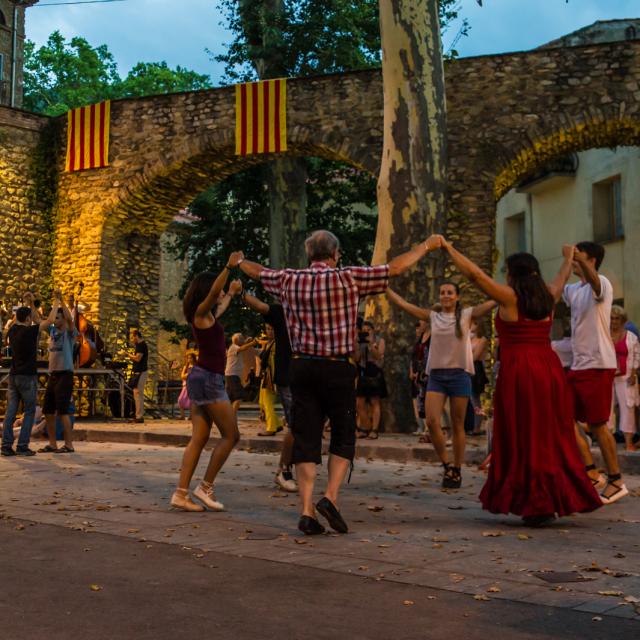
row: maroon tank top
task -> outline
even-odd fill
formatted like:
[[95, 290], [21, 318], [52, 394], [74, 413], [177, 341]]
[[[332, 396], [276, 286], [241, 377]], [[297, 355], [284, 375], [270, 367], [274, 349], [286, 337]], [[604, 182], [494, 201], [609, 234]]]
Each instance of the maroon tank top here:
[[224, 375], [226, 362], [226, 346], [223, 326], [217, 320], [213, 326], [207, 329], [199, 329], [194, 325], [190, 325], [199, 351], [196, 365], [213, 373]]

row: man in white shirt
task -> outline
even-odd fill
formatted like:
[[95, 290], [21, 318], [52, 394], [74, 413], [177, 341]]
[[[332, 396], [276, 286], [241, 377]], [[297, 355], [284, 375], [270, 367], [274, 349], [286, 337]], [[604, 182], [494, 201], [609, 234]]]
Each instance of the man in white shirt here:
[[601, 497], [604, 504], [612, 503], [629, 494], [620, 474], [615, 440], [607, 427], [612, 404], [613, 383], [617, 364], [614, 346], [610, 336], [610, 316], [613, 299], [613, 288], [609, 280], [597, 273], [606, 252], [601, 245], [591, 242], [582, 242], [576, 245], [574, 273], [580, 278], [580, 282], [565, 286], [563, 298], [571, 310], [573, 362], [567, 378], [573, 395], [576, 421], [587, 424], [591, 434], [598, 442], [608, 473], [608, 481], [597, 472], [588, 446], [581, 433], [577, 434], [579, 446], [589, 474], [596, 489], [603, 489]]

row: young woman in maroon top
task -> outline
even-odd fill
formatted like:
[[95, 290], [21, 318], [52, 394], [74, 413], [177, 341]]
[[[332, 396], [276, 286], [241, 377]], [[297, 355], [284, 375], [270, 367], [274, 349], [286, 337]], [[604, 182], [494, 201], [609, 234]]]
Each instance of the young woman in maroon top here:
[[[192, 437], [184, 452], [178, 486], [171, 499], [171, 506], [187, 511], [202, 511], [206, 508], [215, 511], [224, 511], [224, 505], [216, 499], [213, 485], [216, 477], [240, 437], [238, 429], [236, 416], [225, 390], [224, 379], [226, 348], [223, 326], [217, 320], [227, 308], [232, 297], [241, 293], [242, 287], [240, 280], [232, 281], [227, 293], [222, 292], [231, 270], [226, 267], [219, 275], [207, 272], [197, 275], [191, 283], [183, 299], [183, 312], [190, 325], [199, 350], [198, 360], [187, 377], [187, 388], [191, 404]], [[213, 450], [203, 479], [193, 494], [200, 504], [193, 501], [189, 495], [189, 485], [203, 450], [208, 441], [213, 422], [220, 431], [221, 438]]]

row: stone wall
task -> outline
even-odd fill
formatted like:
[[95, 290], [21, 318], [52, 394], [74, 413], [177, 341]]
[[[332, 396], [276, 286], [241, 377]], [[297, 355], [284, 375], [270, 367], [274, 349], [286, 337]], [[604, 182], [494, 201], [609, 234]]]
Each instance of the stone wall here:
[[51, 241], [41, 208], [35, 203], [34, 182], [30, 174], [30, 167], [39, 138], [39, 132], [47, 119], [0, 107], [0, 298], [9, 306], [17, 304], [24, 292], [28, 289], [38, 293], [46, 280], [51, 252]]
[[[56, 240], [52, 274], [56, 284], [70, 291], [81, 280], [86, 283], [85, 297], [92, 306], [92, 315], [112, 342], [124, 342], [127, 324], [137, 323], [149, 338], [157, 334], [159, 313], [160, 237], [175, 213], [211, 183], [274, 156], [235, 157], [234, 151], [235, 100], [233, 87], [213, 90], [117, 101], [112, 104], [111, 164], [107, 169], [61, 174], [56, 212]], [[588, 148], [640, 143], [640, 41], [460, 59], [446, 64], [449, 171], [449, 204], [446, 233], [469, 255], [490, 271], [493, 266], [495, 201], [513, 185], [557, 156]], [[377, 70], [288, 81], [288, 154], [339, 159], [377, 175], [382, 144], [382, 78]], [[13, 188], [24, 176], [24, 157], [13, 160], [4, 188]], [[18, 136], [24, 155], [35, 135], [33, 128]], [[28, 220], [33, 213], [9, 193], [9, 201]], [[38, 239], [36, 248], [25, 253], [42, 252], [47, 240]], [[150, 339], [153, 367], [156, 361], [154, 339]], [[61, 152], [57, 166], [64, 166]]]

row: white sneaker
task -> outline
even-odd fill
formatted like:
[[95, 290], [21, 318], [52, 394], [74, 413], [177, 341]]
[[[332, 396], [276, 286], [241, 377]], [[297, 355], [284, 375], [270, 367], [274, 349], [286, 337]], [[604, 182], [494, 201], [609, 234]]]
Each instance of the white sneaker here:
[[604, 505], [612, 504], [622, 498], [628, 495], [629, 492], [625, 484], [622, 484], [617, 487], [614, 485], [618, 490], [610, 496], [608, 498], [602, 494], [600, 494], [601, 499]]
[[193, 493], [194, 497], [204, 504], [207, 509], [220, 512], [225, 510], [222, 502], [217, 501], [214, 493], [213, 486], [206, 487], [201, 482]]
[[201, 512], [205, 510], [202, 506], [193, 502], [188, 493], [175, 491], [172, 496], [170, 503], [172, 507], [190, 512]]
[[283, 490], [287, 492], [297, 492], [298, 488], [297, 484], [293, 478], [292, 472], [288, 471], [279, 470], [275, 477], [275, 481], [278, 486]]

